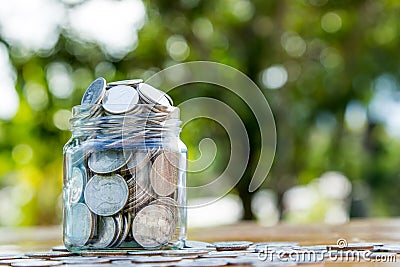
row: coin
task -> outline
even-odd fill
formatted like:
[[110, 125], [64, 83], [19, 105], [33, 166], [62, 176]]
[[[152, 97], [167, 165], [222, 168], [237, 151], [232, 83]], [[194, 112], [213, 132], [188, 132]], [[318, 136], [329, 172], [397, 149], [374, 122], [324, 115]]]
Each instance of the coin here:
[[133, 235], [136, 242], [140, 245], [145, 248], [156, 248], [166, 244], [171, 238], [175, 230], [173, 226], [174, 219], [172, 214], [170, 210], [162, 206], [158, 205], [149, 205], [140, 210], [136, 215], [133, 222], [132, 227]]
[[154, 192], [161, 196], [167, 196], [172, 194], [176, 190], [178, 178], [178, 158], [176, 153], [164, 151], [158, 155], [154, 162], [152, 166], [150, 177], [151, 184]]
[[179, 205], [173, 198], [167, 197], [161, 197], [155, 200], [150, 203], [151, 204], [159, 205], [167, 207], [171, 212], [173, 215], [174, 219], [175, 227], [177, 226], [180, 218], [180, 215], [178, 207]]
[[52, 251], [61, 252], [68, 252], [68, 251], [64, 245], [58, 245], [60, 246], [56, 246], [52, 247]]
[[158, 256], [138, 256], [136, 257], [130, 257], [130, 261], [131, 260], [136, 263], [151, 263], [168, 262], [173, 262], [182, 260], [182, 258], [180, 257], [176, 257]]
[[74, 204], [67, 211], [66, 220], [67, 220], [66, 224], [66, 228], [65, 235], [67, 242], [74, 246], [84, 246], [88, 242], [91, 237], [93, 233], [94, 225], [94, 219], [92, 214], [86, 205], [82, 203]]
[[126, 164], [127, 160], [122, 150], [106, 150], [104, 151], [100, 151], [92, 153], [89, 158], [88, 163], [89, 168], [94, 172], [100, 174], [105, 174], [114, 172], [122, 168]]
[[202, 250], [196, 249], [194, 250], [164, 250], [162, 254], [164, 256], [178, 256], [182, 257], [189, 256], [198, 256], [202, 254], [206, 254], [210, 251], [206, 250]]
[[104, 216], [100, 216], [98, 222], [99, 227], [98, 232], [99, 230], [98, 236], [96, 242], [92, 245], [96, 248], [105, 248], [109, 246], [113, 241], [116, 235], [117, 231], [115, 222], [113, 218], [109, 216], [105, 217]]
[[107, 84], [108, 86], [113, 87], [111, 86], [126, 85], [137, 85], [143, 82], [143, 80], [141, 79], [132, 79], [128, 80], [123, 80], [111, 82]]
[[140, 256], [159, 256], [163, 254], [164, 250], [144, 250], [140, 251], [129, 251], [128, 253], [129, 255]]
[[50, 251], [46, 252], [35, 252], [25, 253], [25, 256], [33, 258], [52, 258], [69, 256], [75, 255], [73, 253], [64, 251], [56, 251], [58, 252], [53, 251]]
[[348, 243], [343, 246], [341, 245], [328, 245], [327, 248], [329, 251], [332, 250], [373, 250], [375, 246], [374, 243]]
[[132, 170], [131, 169], [143, 167], [146, 163], [147, 164], [150, 158], [151, 152], [146, 150], [138, 150], [134, 152], [133, 152], [131, 157], [127, 164], [128, 169]]
[[121, 244], [123, 240], [122, 240], [124, 232], [124, 216], [121, 214], [123, 213], [118, 213], [113, 217], [116, 224], [117, 232], [115, 238], [110, 246], [111, 247], [117, 247]]
[[64, 264], [68, 264], [81, 266], [84, 264], [96, 264], [105, 263], [109, 263], [110, 261], [111, 260], [102, 258], [94, 257], [86, 257], [76, 256], [78, 257], [74, 257], [66, 258], [61, 260]]
[[138, 91], [140, 95], [145, 102], [149, 104], [153, 103], [154, 104], [159, 104], [165, 106], [170, 106], [173, 104], [169, 102], [169, 98], [167, 98], [165, 93], [145, 83], [141, 83], [140, 85], [139, 83]]
[[106, 82], [104, 78], [100, 77], [99, 77], [89, 85], [89, 86], [86, 90], [82, 98], [81, 103], [83, 105], [92, 105], [100, 103], [104, 95], [106, 87]]
[[132, 222], [132, 217], [130, 213], [126, 213], [128, 214], [124, 215], [124, 226], [121, 240], [119, 244], [117, 245], [119, 246], [121, 245], [123, 241], [125, 241], [128, 237], [129, 236]]
[[72, 203], [76, 203], [79, 202], [82, 196], [84, 186], [86, 182], [86, 172], [82, 169], [77, 167], [73, 167], [71, 177], [70, 177], [68, 186], [70, 190], [70, 198]]
[[212, 248], [215, 246], [210, 243], [199, 241], [190, 240], [186, 240], [185, 243], [184, 247], [187, 248], [203, 249], [206, 248]]
[[175, 266], [184, 267], [209, 267], [213, 266], [214, 267], [221, 266], [225, 266], [228, 264], [228, 260], [224, 259], [208, 259], [203, 258], [205, 259], [187, 260], [183, 261], [176, 264]]
[[112, 114], [120, 114], [128, 112], [132, 110], [139, 101], [139, 95], [135, 88], [125, 85], [117, 85], [119, 86], [112, 87], [107, 91], [104, 97], [102, 102], [103, 104], [103, 108], [108, 112]]
[[113, 215], [117, 213], [123, 208], [127, 201], [128, 197], [129, 190], [127, 185], [124, 179], [120, 175], [116, 174], [114, 175], [104, 176], [96, 175], [89, 180], [85, 189], [84, 195], [85, 201], [87, 205], [91, 211], [98, 215], [105, 216], [109, 216]]
[[13, 263], [11, 263], [11, 266], [18, 267], [39, 267], [56, 266], [61, 265], [64, 263], [60, 261], [53, 261], [37, 259], [27, 259], [25, 260]]
[[253, 242], [245, 241], [235, 241], [231, 242], [215, 242], [214, 245], [217, 251], [225, 251], [242, 250], [246, 250], [252, 243]]
[[246, 253], [241, 253], [237, 251], [212, 251], [207, 254], [204, 254], [200, 255], [200, 257], [205, 258], [232, 258], [240, 256], [244, 256], [245, 254]]

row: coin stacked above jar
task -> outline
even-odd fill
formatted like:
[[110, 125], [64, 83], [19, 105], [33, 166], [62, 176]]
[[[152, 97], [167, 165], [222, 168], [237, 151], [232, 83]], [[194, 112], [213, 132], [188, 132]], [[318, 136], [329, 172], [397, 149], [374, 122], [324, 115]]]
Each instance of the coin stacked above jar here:
[[113, 82], [107, 84], [104, 78], [97, 78], [87, 89], [82, 98], [81, 105], [73, 108], [73, 117], [71, 121], [72, 139], [64, 146], [64, 244], [72, 251], [92, 249], [122, 248], [126, 249], [142, 247], [148, 249], [182, 247], [186, 233], [185, 199], [186, 159], [186, 148], [179, 138], [180, 127], [179, 112], [168, 95], [138, 79]]

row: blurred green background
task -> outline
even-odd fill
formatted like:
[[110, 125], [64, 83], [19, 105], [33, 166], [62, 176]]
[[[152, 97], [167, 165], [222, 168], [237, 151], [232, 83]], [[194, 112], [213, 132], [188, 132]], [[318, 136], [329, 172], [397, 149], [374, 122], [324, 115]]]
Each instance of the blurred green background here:
[[[234, 107], [246, 126], [251, 142], [250, 164], [238, 186], [214, 208], [219, 211], [224, 203], [232, 222], [241, 219], [257, 219], [264, 224], [272, 224], [280, 220], [300, 222], [321, 221], [330, 223], [343, 222], [352, 217], [379, 216], [395, 216], [400, 214], [399, 182], [400, 164], [400, 63], [398, 50], [400, 46], [400, 2], [393, 0], [346, 1], [342, 0], [178, 0], [174, 1], [156, 0], [149, 1], [131, 0], [17, 0], [0, 2], [0, 226], [57, 224], [61, 222], [62, 147], [70, 137], [68, 120], [72, 106], [77, 105], [86, 87], [97, 77], [102, 76], [109, 81], [133, 78], [147, 78], [158, 71], [177, 63], [198, 60], [208, 60], [227, 64], [247, 74], [260, 88], [268, 100], [276, 120], [278, 141], [275, 160], [268, 178], [259, 192], [249, 193], [247, 189], [258, 158], [259, 132], [253, 116], [247, 107], [224, 89], [202, 84], [194, 90], [174, 90], [170, 93], [176, 104], [196, 96], [206, 96], [220, 99]], [[189, 159], [199, 156], [198, 142], [207, 136], [224, 149], [219, 149], [217, 158], [208, 172], [217, 173], [223, 170], [229, 156], [229, 142], [223, 129], [210, 121], [199, 119], [184, 128], [182, 138], [189, 148]], [[208, 178], [206, 171], [203, 176], [189, 177], [189, 184], [200, 184]], [[191, 217], [196, 220], [204, 217], [196, 210]]]

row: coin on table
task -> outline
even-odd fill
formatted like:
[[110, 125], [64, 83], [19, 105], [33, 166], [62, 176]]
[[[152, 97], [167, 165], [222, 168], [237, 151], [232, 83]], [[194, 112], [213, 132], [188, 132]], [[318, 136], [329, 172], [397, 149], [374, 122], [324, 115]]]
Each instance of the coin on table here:
[[246, 250], [252, 243], [253, 242], [245, 241], [234, 241], [230, 242], [215, 242], [214, 245], [217, 251], [225, 251], [242, 250]]
[[125, 205], [128, 199], [129, 190], [128, 186], [122, 176], [116, 174], [114, 175], [104, 176], [96, 175], [91, 178], [87, 184], [84, 194], [85, 201], [87, 205], [91, 211], [98, 215], [105, 216], [110, 216], [115, 214], [119, 212]]
[[159, 263], [174, 262], [182, 260], [182, 258], [180, 257], [159, 256], [158, 256], [133, 256], [129, 259], [136, 263]]
[[176, 264], [175, 265], [175, 266], [184, 267], [214, 267], [225, 266], [228, 264], [228, 260], [226, 259], [225, 259], [205, 258], [203, 259], [199, 259], [182, 261]]
[[111, 87], [114, 86], [122, 85], [135, 86], [143, 82], [143, 80], [141, 79], [130, 79], [128, 80], [123, 80], [111, 82], [106, 85]]
[[68, 252], [67, 248], [63, 245], [60, 245], [52, 247], [52, 251], [61, 252]]
[[11, 263], [11, 266], [20, 267], [41, 267], [56, 266], [61, 265], [64, 263], [60, 261], [54, 261], [38, 259], [28, 259], [19, 262]]
[[167, 94], [155, 88], [150, 85], [145, 83], [141, 83], [138, 88], [139, 93], [141, 97], [146, 103], [151, 104], [159, 104], [165, 106], [170, 106], [173, 104], [170, 102], [170, 98], [167, 97]]
[[117, 150], [107, 150], [103, 151], [100, 151], [92, 153], [89, 158], [88, 163], [89, 168], [94, 172], [100, 174], [105, 174], [114, 172], [122, 168], [126, 163], [128, 159], [124, 155], [123, 151]]
[[213, 247], [215, 246], [210, 243], [200, 241], [190, 240], [185, 240], [185, 246], [183, 247], [188, 248], [202, 249], [207, 248], [215, 248]]
[[86, 90], [82, 98], [81, 103], [83, 105], [90, 105], [99, 104], [101, 101], [105, 93], [106, 89], [106, 81], [103, 77], [99, 77], [89, 85], [89, 86]]
[[167, 196], [172, 194], [176, 190], [178, 179], [178, 158], [176, 153], [165, 151], [158, 155], [154, 162], [152, 166], [150, 177], [151, 184], [153, 189], [158, 195], [163, 196]]
[[135, 240], [139, 245], [145, 248], [156, 248], [166, 244], [172, 237], [174, 233], [175, 229], [173, 225], [174, 218], [170, 210], [162, 206], [158, 205], [149, 205], [140, 210], [136, 215], [133, 221], [132, 228], [132, 233]]
[[139, 100], [139, 96], [137, 90], [129, 86], [125, 85], [117, 85], [119, 86], [112, 87], [107, 91], [102, 101], [104, 109], [108, 112], [112, 114], [120, 114], [128, 112], [133, 109]]
[[96, 248], [107, 248], [113, 241], [116, 235], [117, 231], [115, 222], [113, 218], [114, 217], [109, 216], [105, 217], [104, 216], [100, 216], [98, 221], [99, 221], [98, 225], [99, 225], [98, 233], [98, 237], [96, 242], [92, 245]]
[[93, 233], [94, 227], [94, 219], [93, 215], [85, 204], [79, 203], [71, 206], [66, 212], [67, 213], [66, 220], [67, 220], [66, 225], [65, 235], [67, 242], [74, 246], [84, 246], [88, 242], [91, 237]]
[[82, 169], [78, 167], [73, 167], [71, 175], [68, 186], [69, 186], [70, 194], [70, 198], [72, 203], [76, 203], [80, 201], [86, 181], [86, 172]]
[[33, 252], [25, 253], [25, 256], [32, 258], [53, 258], [60, 257], [73, 256], [74, 254], [70, 252], [62, 251], [48, 251], [46, 252]]

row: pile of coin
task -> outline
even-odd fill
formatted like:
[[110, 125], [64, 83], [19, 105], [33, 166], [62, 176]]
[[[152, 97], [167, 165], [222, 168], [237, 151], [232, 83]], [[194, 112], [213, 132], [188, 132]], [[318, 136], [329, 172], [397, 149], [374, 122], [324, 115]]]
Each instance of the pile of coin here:
[[71, 121], [73, 136], [72, 142], [67, 143], [65, 150], [64, 195], [64, 236], [66, 246], [72, 250], [87, 249], [101, 249], [123, 247], [140, 247], [152, 249], [168, 246], [176, 246], [184, 237], [180, 231], [183, 209], [182, 196], [184, 188], [178, 188], [179, 181], [185, 179], [184, 166], [187, 155], [178, 150], [179, 145], [176, 138], [176, 132], [179, 127], [179, 116], [169, 96], [139, 79], [113, 82], [107, 84], [104, 78], [97, 78], [87, 89], [83, 96], [80, 106], [74, 108], [74, 115]]
[[364, 266], [368, 261], [371, 266], [377, 263], [396, 266], [400, 252], [400, 245], [395, 243], [390, 244], [377, 242], [371, 243], [351, 243], [344, 247], [335, 245], [314, 245], [302, 246], [295, 242], [272, 242], [254, 243], [241, 241], [219, 242], [212, 244], [199, 241], [187, 241], [184, 248], [180, 250], [143, 250], [93, 251], [87, 251], [74, 254], [66, 251], [66, 247], [60, 246], [54, 247], [52, 251], [42, 252], [33, 252], [21, 254], [0, 255], [0, 265], [13, 266], [132, 266], [174, 266], [178, 267], [211, 266], [281, 266], [310, 265], [315, 264], [315, 266], [330, 265], [337, 263], [348, 266]]

